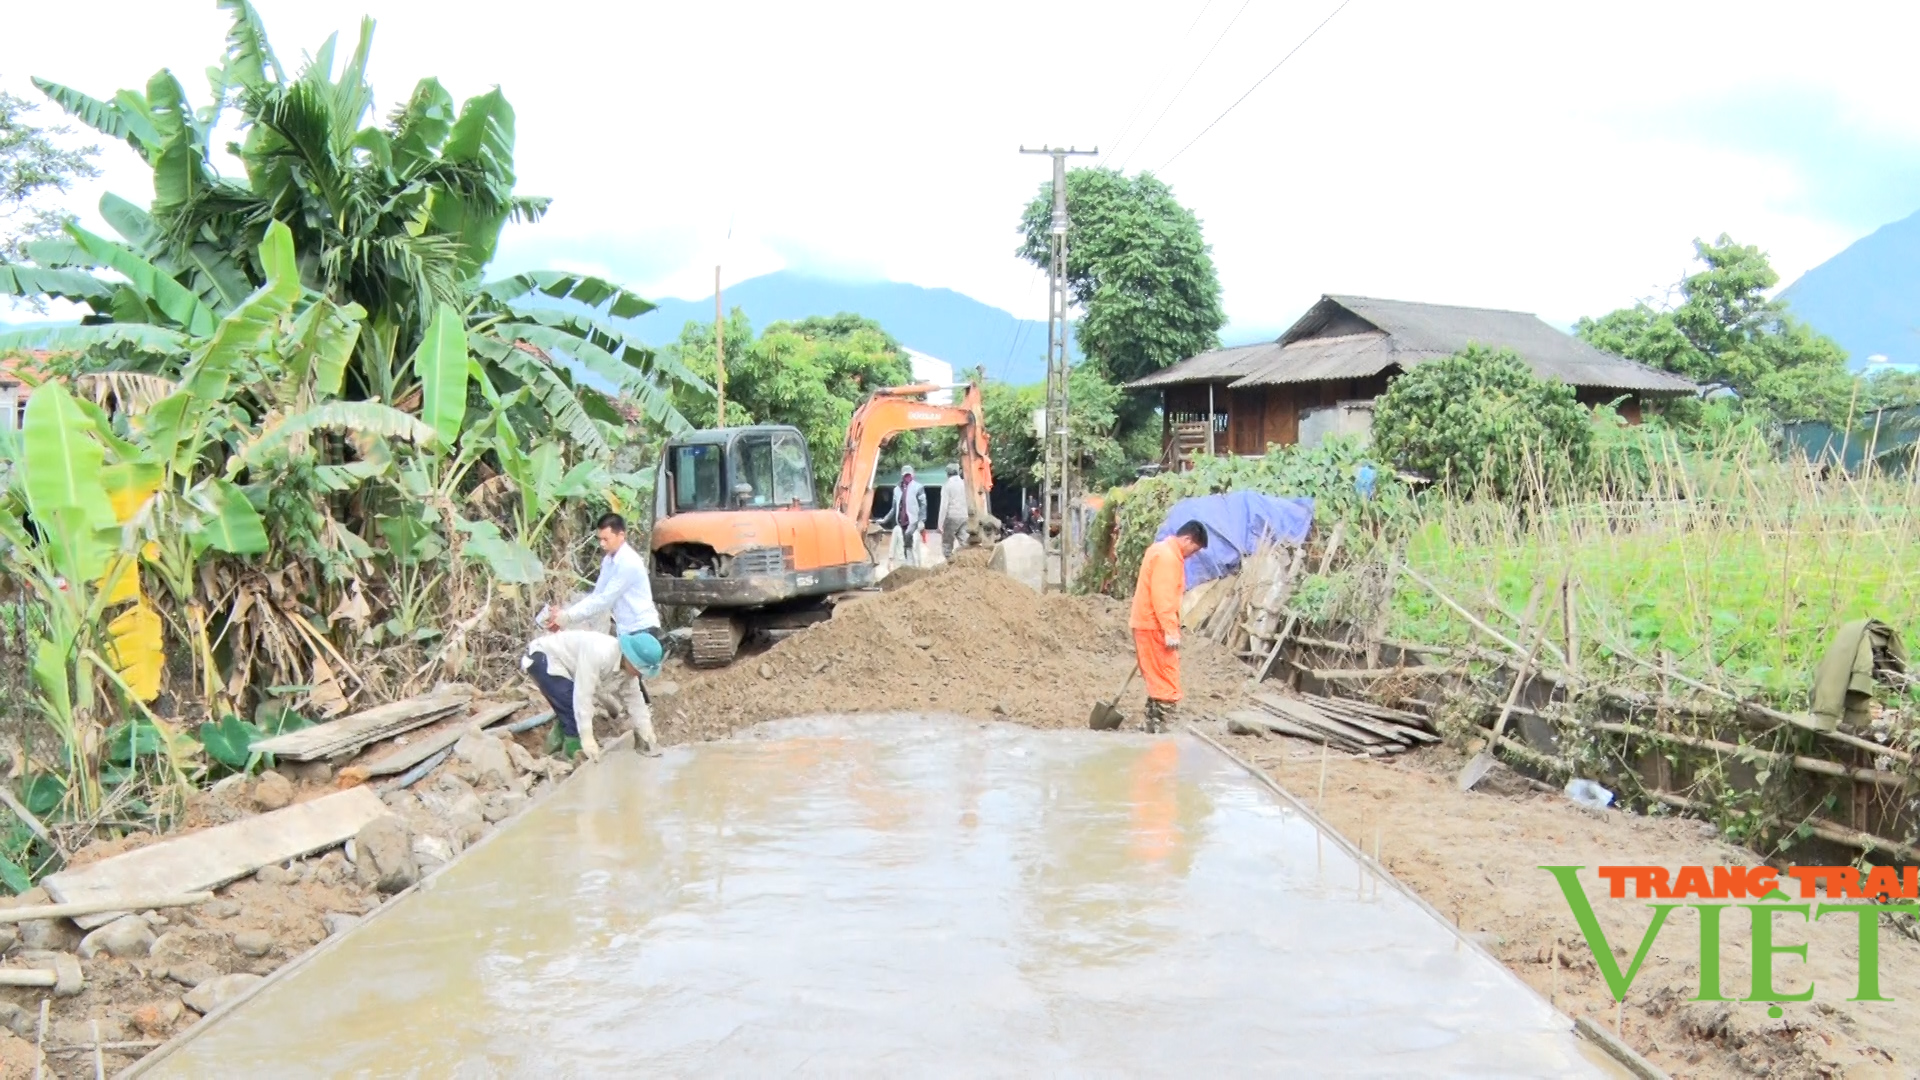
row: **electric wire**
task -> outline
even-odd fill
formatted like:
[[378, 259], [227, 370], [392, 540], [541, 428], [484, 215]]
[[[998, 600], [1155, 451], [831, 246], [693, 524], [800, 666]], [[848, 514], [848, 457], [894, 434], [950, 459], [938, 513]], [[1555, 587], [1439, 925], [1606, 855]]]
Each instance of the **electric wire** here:
[[1124, 172], [1126, 165], [1131, 159], [1146, 143], [1158, 126], [1207, 62], [1247, 8], [1251, 5], [1252, 0], [1245, 0], [1201, 59], [1195, 66], [1146, 132], [1118, 167]]
[[1190, 141], [1160, 166], [1158, 171], [1164, 171], [1239, 105], [1251, 95], [1349, 4], [1352, 0], [1343, 0], [1337, 7], [1245, 92], [1225, 109]]
[[[1108, 148], [1096, 162], [1096, 169], [1115, 153], [1151, 100], [1156, 97], [1172, 71], [1172, 64], [1162, 65], [1161, 74], [1149, 92], [1142, 96], [1118, 135], [1104, 143]], [[1199, 13], [1183, 35], [1175, 51], [1182, 47], [1211, 7], [1213, 0], [1206, 0]]]

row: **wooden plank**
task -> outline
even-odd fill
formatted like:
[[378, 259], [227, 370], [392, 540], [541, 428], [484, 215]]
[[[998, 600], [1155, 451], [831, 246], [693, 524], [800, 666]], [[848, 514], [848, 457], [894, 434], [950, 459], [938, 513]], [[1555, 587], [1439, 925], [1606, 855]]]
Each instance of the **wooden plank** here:
[[1429, 718], [1414, 712], [1382, 706], [1372, 702], [1346, 698], [1329, 698], [1306, 693], [1303, 698], [1317, 705], [1331, 700], [1340, 706], [1375, 718], [1405, 723], [1416, 726], [1427, 727], [1430, 723]]
[[403, 772], [455, 743], [469, 731], [483, 729], [509, 717], [526, 705], [523, 700], [503, 703], [484, 703], [459, 719], [448, 722], [444, 729], [426, 733], [380, 757], [359, 766], [367, 771], [369, 778]]
[[1335, 699], [1320, 699], [1313, 703], [1314, 707], [1338, 720], [1396, 741], [1410, 743], [1415, 741], [1428, 742], [1438, 742], [1437, 736], [1397, 723], [1370, 718], [1355, 710], [1344, 707], [1344, 703]]
[[1250, 726], [1262, 727], [1269, 732], [1332, 746], [1347, 751], [1358, 751], [1361, 747], [1337, 736], [1303, 726], [1262, 711], [1252, 710], [1239, 710], [1228, 714], [1228, 719]]
[[252, 745], [252, 750], [296, 761], [312, 760], [433, 722], [467, 703], [468, 695], [444, 693], [412, 698], [379, 706], [337, 720], [281, 735]]
[[[194, 833], [103, 860], [98, 863], [48, 876], [42, 882], [53, 899], [62, 903], [83, 903], [142, 895], [174, 895], [213, 889], [261, 868], [332, 847], [354, 836], [364, 825], [390, 812], [372, 789], [360, 786], [265, 814]], [[90, 929], [114, 920], [118, 911], [76, 916], [74, 922]]]
[[108, 911], [140, 911], [181, 906], [192, 906], [213, 899], [212, 892], [201, 891], [177, 895], [114, 896], [110, 899], [67, 904], [35, 905], [0, 909], [0, 923], [7, 923], [56, 918], [68, 918]]
[[1335, 719], [1303, 702], [1270, 694], [1260, 694], [1253, 697], [1256, 704], [1296, 723], [1323, 730], [1351, 742], [1362, 744], [1375, 744], [1390, 741], [1385, 738]]

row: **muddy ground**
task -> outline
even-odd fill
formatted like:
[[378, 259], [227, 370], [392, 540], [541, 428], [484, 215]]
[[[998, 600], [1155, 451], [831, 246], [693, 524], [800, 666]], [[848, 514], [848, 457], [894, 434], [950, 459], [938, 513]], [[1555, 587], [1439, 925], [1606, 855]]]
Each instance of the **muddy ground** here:
[[[1094, 699], [1113, 695], [1133, 666], [1125, 604], [1099, 597], [1039, 596], [983, 565], [983, 553], [969, 552], [945, 570], [899, 575], [884, 590], [848, 600], [830, 621], [748, 654], [731, 668], [701, 672], [674, 663], [653, 686], [657, 728], [668, 744], [717, 738], [762, 721], [810, 713], [937, 711], [1050, 728], [1080, 728]], [[1613, 1027], [1617, 1015], [1566, 904], [1540, 864], [1746, 864], [1754, 855], [1719, 841], [1703, 822], [1591, 813], [1500, 768], [1472, 795], [1456, 791], [1460, 756], [1440, 747], [1388, 761], [1330, 756], [1322, 814], [1348, 837], [1371, 851], [1378, 836], [1387, 868], [1563, 1009]], [[1761, 1005], [1697, 1003], [1698, 923], [1685, 908], [1675, 912], [1634, 984], [1623, 1016], [1625, 1040], [1676, 1077], [1902, 1077], [1920, 1075], [1920, 1026], [1910, 1023], [1920, 994], [1920, 946], [1890, 930], [1881, 933], [1883, 1003], [1850, 1003], [1858, 949], [1854, 920], [1782, 928], [1782, 943], [1810, 942], [1810, 964], [1784, 958], [1777, 982], [1797, 989], [1809, 972], [1821, 990], [1818, 1002], [1790, 1003], [1776, 1020]], [[211, 903], [143, 915], [151, 944], [136, 935], [124, 958], [103, 952], [81, 961], [88, 983], [79, 996], [50, 999], [48, 1076], [92, 1076], [93, 1021], [99, 1021], [105, 1068], [114, 1072], [199, 1019], [187, 1000], [196, 988], [224, 976], [266, 976], [386, 901], [365, 851], [354, 864], [338, 848], [225, 886]], [[540, 755], [543, 732], [535, 729], [506, 747], [507, 776], [492, 752], [451, 760], [411, 789], [384, 796], [408, 827], [415, 877], [431, 871], [551, 789], [568, 767]], [[1311, 804], [1317, 797], [1322, 751], [1291, 740], [1225, 736], [1215, 718], [1240, 704], [1247, 669], [1217, 646], [1194, 640], [1183, 659], [1188, 698], [1182, 711]], [[327, 766], [300, 766], [267, 780], [230, 784], [195, 797], [189, 827], [212, 825], [337, 790], [343, 779]], [[41, 989], [0, 989], [0, 1078], [32, 1076]], [[78, 950], [80, 934], [62, 921], [22, 925], [7, 951], [8, 967], [45, 963], [32, 950]], [[1637, 944], [1648, 916], [1637, 903], [1597, 904], [1611, 941]], [[1746, 994], [1745, 920], [1729, 923], [1723, 981], [1729, 997]], [[81, 864], [161, 839], [139, 834], [93, 844], [74, 859]], [[1135, 678], [1121, 704], [1136, 725], [1144, 694]], [[483, 690], [531, 693], [516, 682]], [[37, 891], [12, 903], [46, 902]]]
[[[1385, 761], [1333, 755], [1328, 762], [1322, 815], [1338, 830], [1371, 853], [1377, 838], [1389, 870], [1570, 1015], [1584, 1015], [1612, 1030], [1619, 1014], [1567, 904], [1542, 865], [1754, 865], [1755, 853], [1724, 843], [1705, 821], [1584, 810], [1557, 792], [1540, 792], [1502, 766], [1475, 793], [1458, 792], [1455, 778], [1466, 759], [1444, 747]], [[1884, 924], [1879, 939], [1882, 1002], [1853, 1002], [1859, 951], [1856, 918], [1831, 918], [1810, 926], [1779, 916], [1776, 945], [1808, 944], [1808, 962], [1787, 955], [1776, 962], [1776, 987], [1797, 993], [1811, 981], [1819, 991], [1815, 1001], [1783, 1003], [1783, 1017], [1770, 1019], [1765, 1004], [1693, 1002], [1700, 990], [1698, 913], [1685, 906], [1671, 914], [1628, 993], [1623, 1036], [1636, 1050], [1677, 1078], [1764, 1077], [1909, 1078], [1920, 1073], [1920, 945]], [[1223, 735], [1220, 739], [1311, 806], [1319, 796], [1322, 751], [1294, 741]], [[1603, 927], [1624, 971], [1652, 916], [1642, 902], [1602, 900], [1606, 886], [1589, 872], [1583, 876]], [[1723, 994], [1737, 998], [1749, 994], [1747, 913], [1730, 910], [1724, 922]]]

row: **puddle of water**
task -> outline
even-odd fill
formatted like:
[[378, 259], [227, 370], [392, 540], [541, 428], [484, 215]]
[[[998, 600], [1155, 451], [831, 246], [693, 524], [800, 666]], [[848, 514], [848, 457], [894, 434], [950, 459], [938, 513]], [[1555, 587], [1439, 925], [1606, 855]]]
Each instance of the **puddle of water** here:
[[187, 1041], [148, 1076], [575, 1076], [708, 1073], [1131, 1074], [1168, 1071], [1346, 1076], [1565, 1076], [1613, 1074], [1544, 1002], [1215, 751], [1194, 739], [1038, 731], [932, 717], [783, 721], [736, 741], [673, 748], [659, 759], [612, 755], [400, 903]]

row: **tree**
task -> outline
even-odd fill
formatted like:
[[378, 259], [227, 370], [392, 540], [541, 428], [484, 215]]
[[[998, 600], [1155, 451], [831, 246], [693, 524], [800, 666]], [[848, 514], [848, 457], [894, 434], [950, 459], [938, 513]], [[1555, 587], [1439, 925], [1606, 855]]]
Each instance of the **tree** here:
[[[736, 307], [725, 325], [727, 426], [755, 423], [791, 424], [805, 434], [812, 457], [817, 490], [824, 499], [837, 478], [844, 441], [854, 408], [874, 389], [911, 382], [911, 364], [903, 348], [874, 321], [849, 313], [771, 324], [755, 339], [745, 313]], [[690, 321], [666, 354], [702, 380], [703, 385], [715, 378], [713, 325]], [[681, 399], [685, 415], [698, 427], [716, 426], [716, 403], [711, 396], [691, 392]]]
[[1467, 493], [1484, 487], [1501, 497], [1520, 491], [1530, 479], [1539, 479], [1551, 489], [1586, 468], [1593, 435], [1588, 414], [1577, 402], [1573, 388], [1557, 381], [1541, 381], [1511, 349], [1490, 349], [1476, 344], [1450, 357], [1421, 364], [1394, 379], [1376, 405], [1372, 436], [1378, 450], [1400, 467], [1432, 477]]
[[1662, 310], [1644, 302], [1595, 318], [1581, 318], [1575, 332], [1593, 346], [1693, 379], [1709, 392], [1730, 389], [1746, 403], [1767, 409], [1783, 420], [1843, 419], [1853, 397], [1853, 383], [1846, 370], [1846, 354], [1837, 344], [1791, 316], [1784, 303], [1765, 295], [1779, 280], [1764, 252], [1721, 235], [1713, 244], [1695, 239], [1696, 254], [1705, 268], [1678, 283], [1679, 304]]
[[[50, 328], [0, 337], [0, 345], [86, 352], [92, 366], [173, 375], [187, 362], [186, 339], [205, 333], [266, 280], [255, 251], [274, 222], [288, 227], [301, 254], [300, 283], [305, 290], [364, 313], [366, 328], [345, 359], [345, 395], [402, 406], [420, 399], [422, 377], [408, 365], [441, 307], [460, 312], [478, 376], [462, 393], [478, 409], [488, 395], [522, 390], [515, 419], [526, 428], [559, 432], [590, 456], [604, 457], [625, 419], [617, 403], [628, 402], [658, 428], [684, 429], [669, 388], [698, 381], [627, 336], [619, 323], [650, 310], [650, 303], [612, 283], [582, 275], [540, 270], [486, 283], [483, 273], [507, 221], [538, 219], [547, 201], [514, 194], [514, 112], [498, 88], [456, 105], [435, 78], [423, 79], [384, 127], [365, 124], [375, 96], [365, 77], [374, 24], [363, 20], [356, 49], [336, 73], [335, 39], [330, 37], [296, 76], [288, 78], [247, 0], [220, 0], [234, 16], [225, 56], [209, 73], [211, 103], [195, 110], [169, 70], [106, 101], [40, 78], [35, 84], [61, 107], [102, 134], [125, 140], [153, 170], [155, 196], [148, 211], [109, 194], [100, 207], [118, 242], [67, 224], [65, 238], [27, 245], [32, 264], [0, 267], [0, 294], [73, 299], [91, 310], [81, 327]], [[236, 149], [246, 176], [223, 177], [214, 164], [212, 138], [224, 109], [240, 111], [247, 139]]]
[[69, 133], [64, 126], [36, 126], [30, 118], [37, 106], [21, 98], [0, 91], [0, 261], [19, 261], [22, 242], [56, 236], [65, 218], [59, 211], [39, 204], [44, 195], [68, 192], [73, 181], [99, 175], [91, 160], [97, 153], [97, 147], [65, 148], [54, 139]]
[[[1079, 348], [1102, 363], [1109, 377], [1123, 384], [1218, 346], [1218, 331], [1225, 321], [1217, 275], [1197, 217], [1175, 199], [1169, 186], [1147, 173], [1129, 177], [1112, 168], [1072, 169], [1067, 174], [1069, 218], [1067, 275], [1071, 298], [1085, 313], [1075, 326]], [[1051, 264], [1052, 183], [1048, 180], [1023, 212], [1019, 255], [1043, 270]]]

